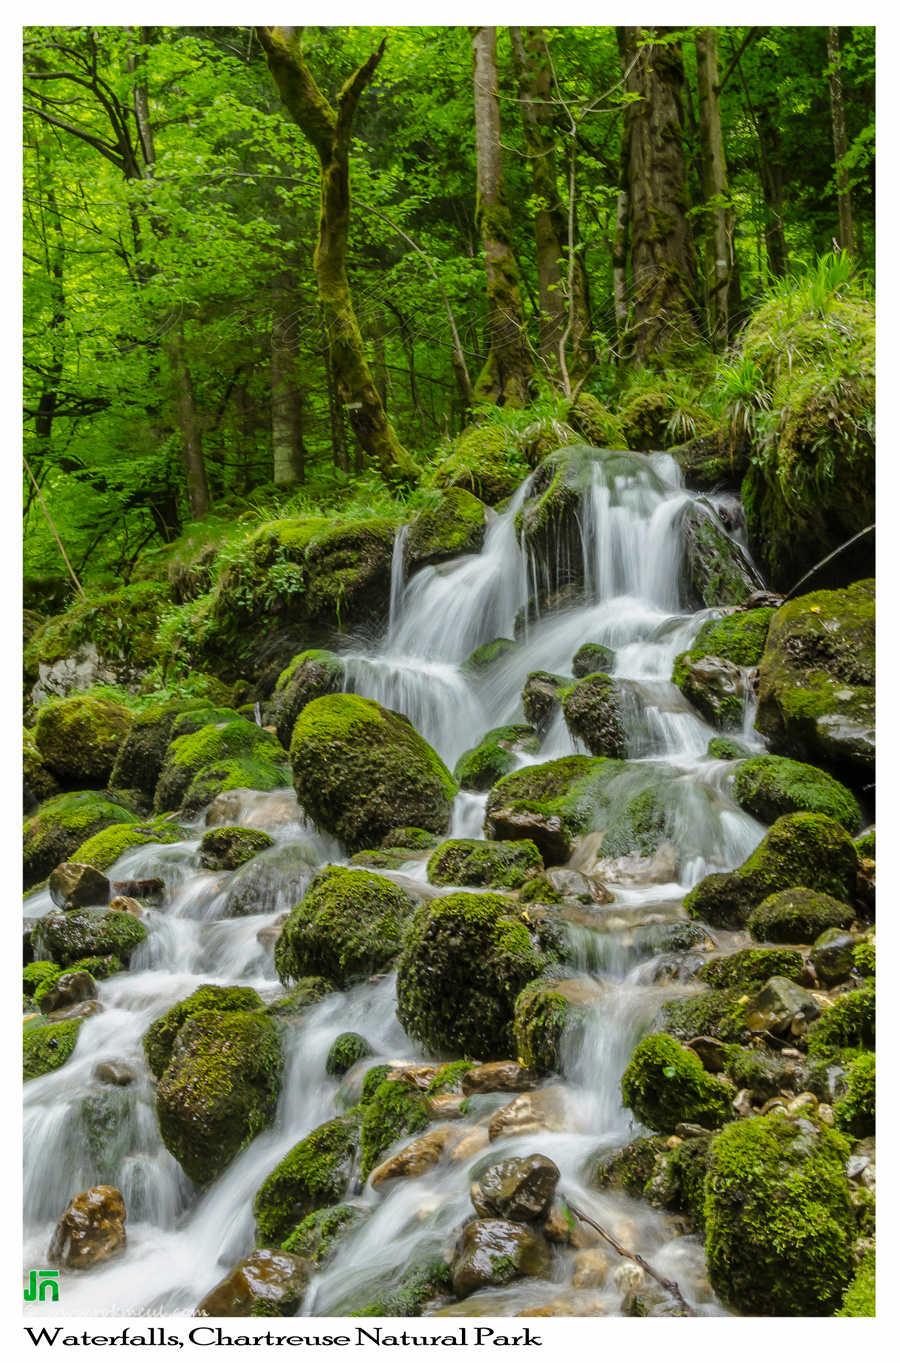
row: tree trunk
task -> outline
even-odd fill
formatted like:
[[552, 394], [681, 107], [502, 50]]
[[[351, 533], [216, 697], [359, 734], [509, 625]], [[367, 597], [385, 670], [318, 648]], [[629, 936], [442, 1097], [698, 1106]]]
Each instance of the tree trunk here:
[[715, 28], [703, 28], [696, 31], [699, 116], [699, 138], [703, 171], [703, 191], [706, 202], [704, 241], [704, 289], [710, 338], [715, 346], [722, 346], [728, 338], [728, 312], [732, 251], [732, 228], [721, 125], [717, 40]]
[[416, 483], [416, 468], [409, 454], [401, 445], [385, 413], [365, 357], [359, 325], [353, 308], [346, 268], [350, 216], [349, 153], [354, 115], [360, 98], [382, 57], [385, 41], [339, 90], [336, 112], [317, 87], [305, 63], [301, 46], [302, 28], [256, 28], [284, 106], [314, 148], [320, 160], [320, 201], [319, 234], [314, 260], [318, 292], [338, 397], [346, 404], [352, 427], [364, 451], [376, 463], [387, 484]]
[[271, 337], [270, 379], [272, 408], [273, 475], [276, 485], [287, 485], [303, 480], [304, 454], [301, 419], [301, 401], [298, 385], [296, 350], [296, 328], [297, 306], [290, 271], [284, 271], [277, 276], [272, 288], [273, 319]]
[[209, 510], [209, 494], [199, 421], [190, 372], [185, 355], [183, 329], [180, 323], [166, 333], [164, 344], [174, 383], [176, 408], [181, 436], [182, 459], [192, 520], [198, 519]]
[[335, 466], [345, 473], [349, 472], [349, 465], [342, 405], [335, 386], [329, 347], [326, 343], [323, 347], [331, 436], [333, 461]]
[[472, 28], [477, 175], [477, 217], [482, 234], [487, 278], [487, 320], [489, 347], [487, 359], [475, 387], [476, 400], [522, 408], [528, 401], [528, 387], [534, 373], [534, 362], [524, 330], [519, 275], [511, 244], [512, 222], [506, 200], [502, 158], [495, 27]]
[[842, 71], [838, 28], [829, 26], [827, 32], [830, 96], [831, 104], [839, 218], [839, 241], [841, 249], [852, 254], [854, 247], [852, 215], [849, 188], [849, 174], [843, 163], [848, 151], [847, 142]]
[[683, 114], [681, 98], [683, 71], [680, 44], [660, 46], [646, 39], [653, 33], [668, 34], [672, 29], [647, 30], [627, 27], [621, 32], [626, 93], [640, 96], [626, 108], [629, 144], [629, 184], [631, 223], [632, 310], [631, 323], [635, 366], [642, 367], [653, 354], [667, 348], [677, 337], [696, 332], [696, 314], [694, 252], [686, 210], [689, 203], [683, 144]]

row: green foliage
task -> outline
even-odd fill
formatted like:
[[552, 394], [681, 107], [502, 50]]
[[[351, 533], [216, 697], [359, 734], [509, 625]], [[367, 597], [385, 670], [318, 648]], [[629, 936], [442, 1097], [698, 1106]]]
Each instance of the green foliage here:
[[187, 998], [176, 1004], [150, 1026], [143, 1039], [143, 1047], [149, 1066], [157, 1078], [161, 1078], [169, 1064], [179, 1032], [187, 1019], [201, 1012], [213, 1011], [217, 1013], [257, 1011], [262, 1008], [262, 1002], [255, 990], [249, 988], [202, 985]]
[[641, 1122], [656, 1131], [672, 1132], [679, 1123], [686, 1122], [710, 1128], [719, 1126], [733, 1117], [729, 1090], [706, 1072], [697, 1056], [666, 1035], [652, 1035], [639, 1042], [622, 1078], [622, 1099]]
[[364, 1179], [376, 1168], [390, 1147], [405, 1136], [413, 1136], [425, 1130], [430, 1122], [421, 1093], [414, 1085], [398, 1080], [385, 1079], [378, 1085], [365, 1105], [360, 1135], [362, 1163], [361, 1172]]
[[837, 1317], [874, 1317], [876, 1313], [876, 1256], [874, 1250], [865, 1255], [853, 1276], [843, 1296], [840, 1308], [834, 1313]]
[[253, 1206], [257, 1227], [257, 1244], [262, 1246], [282, 1243], [294, 1229], [302, 1225], [311, 1213], [339, 1202], [345, 1190], [355, 1152], [359, 1143], [360, 1111], [355, 1110], [345, 1116], [332, 1119], [318, 1127], [291, 1149], [264, 1181], [255, 1196]]
[[23, 1076], [25, 1081], [42, 1076], [64, 1065], [73, 1052], [83, 1018], [47, 1025], [25, 1032], [23, 1038]]
[[328, 866], [315, 877], [301, 902], [293, 908], [275, 945], [275, 964], [282, 981], [315, 974], [323, 976], [342, 989], [353, 980], [386, 969], [399, 952], [405, 921], [411, 910], [410, 900], [391, 880], [364, 870]]
[[839, 1129], [859, 1137], [874, 1135], [876, 1127], [876, 1058], [874, 1053], [866, 1052], [851, 1061], [847, 1073], [847, 1091], [834, 1106], [835, 1122]]

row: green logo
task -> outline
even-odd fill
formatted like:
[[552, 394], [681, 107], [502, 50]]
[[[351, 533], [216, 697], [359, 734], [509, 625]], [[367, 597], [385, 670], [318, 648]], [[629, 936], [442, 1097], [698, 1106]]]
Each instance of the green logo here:
[[[29, 1285], [23, 1291], [24, 1299], [29, 1302], [45, 1301], [48, 1288], [51, 1295], [50, 1299], [54, 1302], [59, 1300], [58, 1270], [31, 1270], [29, 1277]], [[43, 1280], [38, 1284], [38, 1278]]]

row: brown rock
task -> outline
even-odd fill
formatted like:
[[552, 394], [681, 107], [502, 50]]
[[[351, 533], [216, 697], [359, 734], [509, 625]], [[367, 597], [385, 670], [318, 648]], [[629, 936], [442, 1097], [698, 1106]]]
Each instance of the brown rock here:
[[535, 1088], [538, 1082], [538, 1076], [523, 1066], [514, 1061], [499, 1061], [476, 1066], [462, 1077], [462, 1093], [467, 1096], [474, 1094], [493, 1092], [524, 1092]]
[[63, 973], [42, 997], [40, 1004], [40, 1011], [47, 1014], [71, 1007], [86, 1000], [96, 998], [97, 994], [96, 984], [89, 972], [81, 970]]
[[165, 883], [161, 878], [151, 877], [142, 879], [117, 882], [111, 882], [111, 892], [113, 896], [131, 898], [153, 905], [161, 904], [165, 897]]
[[481, 1177], [481, 1190], [486, 1201], [494, 1209], [494, 1213], [514, 1222], [523, 1222], [535, 1220], [543, 1216], [549, 1208], [561, 1174], [555, 1163], [543, 1155], [536, 1154], [531, 1156], [509, 1158], [489, 1167]]
[[553, 890], [564, 898], [576, 900], [580, 902], [601, 905], [613, 902], [614, 896], [598, 878], [567, 867], [551, 867], [538, 878], [538, 882], [547, 882]]
[[497, 1219], [478, 1219], [470, 1222], [464, 1227], [456, 1247], [451, 1266], [453, 1291], [461, 1300], [484, 1286], [501, 1286], [520, 1276], [548, 1276], [551, 1266], [551, 1255], [546, 1241], [529, 1227]]
[[91, 999], [59, 1009], [49, 1014], [48, 1018], [51, 1023], [60, 1022], [89, 1017], [103, 1011], [103, 1005], [96, 999]]
[[110, 883], [107, 876], [92, 866], [73, 862], [66, 862], [56, 866], [49, 878], [48, 887], [52, 903], [65, 911], [85, 907], [108, 905], [110, 897]]
[[452, 1163], [464, 1163], [489, 1144], [489, 1134], [486, 1126], [464, 1128], [462, 1132], [458, 1133], [460, 1137], [451, 1149], [450, 1158]]
[[376, 1188], [392, 1179], [418, 1177], [439, 1161], [453, 1136], [453, 1128], [444, 1126], [415, 1139], [396, 1154], [383, 1162], [371, 1173], [371, 1187]]
[[134, 898], [129, 896], [119, 895], [111, 900], [108, 906], [110, 911], [117, 911], [126, 912], [139, 919], [144, 917], [144, 911], [142, 905]]
[[465, 1101], [463, 1094], [451, 1094], [434, 1095], [433, 1097], [427, 1096], [424, 1101], [427, 1114], [431, 1120], [455, 1120], [462, 1116], [462, 1106]]
[[490, 1141], [494, 1141], [502, 1136], [516, 1136], [548, 1131], [560, 1132], [573, 1129], [567, 1110], [566, 1091], [562, 1086], [552, 1086], [533, 1093], [521, 1093], [515, 1100], [494, 1114], [489, 1126]]
[[48, 1259], [50, 1263], [59, 1264], [65, 1269], [84, 1271], [123, 1252], [126, 1240], [125, 1226], [126, 1212], [124, 1201], [118, 1189], [110, 1186], [97, 1186], [75, 1196], [60, 1217], [49, 1246]]
[[[300, 1256], [278, 1250], [262, 1249], [256, 1251], [243, 1260], [204, 1297], [194, 1314], [198, 1317], [249, 1317], [253, 1314], [282, 1317], [295, 1315], [302, 1301], [310, 1275], [310, 1265]], [[258, 1306], [263, 1309], [253, 1311]]]
[[491, 1218], [496, 1215], [484, 1197], [480, 1182], [475, 1181], [470, 1187], [470, 1200], [477, 1216], [481, 1218]]
[[603, 1251], [598, 1249], [588, 1249], [580, 1251], [574, 1258], [573, 1287], [577, 1289], [602, 1287], [609, 1271], [609, 1262]]
[[400, 1062], [395, 1062], [393, 1067], [385, 1078], [389, 1080], [411, 1084], [422, 1090], [427, 1090], [441, 1066], [437, 1065], [407, 1065]]
[[716, 1039], [702, 1036], [698, 1036], [690, 1040], [687, 1044], [697, 1055], [707, 1072], [717, 1074], [725, 1071], [727, 1056], [725, 1044]]
[[536, 812], [518, 812], [508, 809], [501, 809], [491, 812], [487, 817], [489, 836], [496, 841], [513, 840], [531, 840], [537, 847], [546, 866], [567, 862], [571, 851], [571, 846], [562, 821], [558, 816], [546, 816]]
[[92, 1073], [92, 1078], [105, 1085], [126, 1086], [135, 1080], [137, 1076], [135, 1070], [125, 1062], [115, 1060], [97, 1063]]

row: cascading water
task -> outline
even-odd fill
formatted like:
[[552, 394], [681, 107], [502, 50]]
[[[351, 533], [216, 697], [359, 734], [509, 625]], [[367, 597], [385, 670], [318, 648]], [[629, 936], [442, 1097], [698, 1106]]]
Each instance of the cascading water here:
[[[493, 1158], [542, 1152], [558, 1163], [563, 1192], [678, 1283], [699, 1312], [715, 1313], [699, 1239], [681, 1235], [672, 1219], [624, 1196], [593, 1190], [586, 1171], [593, 1156], [628, 1139], [634, 1125], [620, 1103], [619, 1082], [633, 1046], [664, 1000], [690, 989], [689, 957], [675, 957], [670, 970], [651, 970], [639, 936], [649, 926], [680, 918], [682, 897], [706, 872], [740, 865], [765, 831], [729, 799], [730, 764], [705, 755], [712, 733], [669, 680], [674, 662], [714, 611], [687, 612], [678, 605], [684, 517], [692, 502], [672, 459], [594, 451], [578, 512], [578, 539], [549, 564], [529, 552], [516, 521], [531, 496], [532, 475], [487, 529], [483, 550], [404, 578], [404, 530], [398, 535], [393, 562], [389, 625], [380, 645], [345, 650], [345, 688], [405, 714], [450, 766], [492, 727], [522, 721], [521, 692], [527, 674], [538, 669], [569, 677], [575, 651], [587, 641], [613, 649], [631, 759], [606, 790], [608, 822], [640, 791], [653, 787], [665, 808], [671, 855], [666, 865], [608, 863], [613, 902], [568, 924], [576, 970], [582, 972], [588, 1019], [563, 1050], [568, 1129], [499, 1140], [489, 1147]], [[337, 844], [313, 831], [287, 791], [236, 797], [225, 821], [269, 830], [277, 845], [253, 860], [256, 898], [230, 917], [246, 886], [246, 868], [226, 875], [200, 869], [197, 841], [131, 850], [110, 870], [112, 880], [161, 875], [167, 886], [166, 904], [145, 914], [149, 935], [126, 972], [98, 984], [102, 1011], [84, 1021], [67, 1065], [25, 1085], [26, 1265], [43, 1263], [53, 1225], [72, 1195], [99, 1181], [120, 1187], [128, 1209], [128, 1252], [86, 1274], [71, 1275], [59, 1306], [35, 1305], [35, 1314], [157, 1311], [192, 1313], [205, 1293], [253, 1246], [252, 1198], [268, 1172], [302, 1136], [345, 1107], [365, 1068], [381, 1059], [423, 1060], [396, 1021], [393, 976], [326, 998], [285, 1030], [285, 1075], [275, 1124], [251, 1143], [208, 1190], [198, 1193], [160, 1142], [154, 1118], [154, 1092], [140, 1042], [150, 1023], [202, 983], [250, 985], [267, 1001], [280, 993], [271, 952], [279, 915], [297, 901], [318, 866], [347, 859]], [[469, 1187], [483, 1150], [462, 1163], [441, 1163], [419, 1178], [395, 1180], [387, 1193], [347, 1190], [368, 1213], [312, 1282], [303, 1314], [347, 1314], [443, 1247], [470, 1210]], [[570, 1295], [575, 1311], [616, 1312], [621, 1295], [612, 1285], [593, 1291], [589, 1309], [558, 1265], [550, 1282], [525, 1279], [449, 1307], [443, 1314], [514, 1314]], [[340, 1084], [325, 1073], [325, 1057], [338, 1033], [361, 1031], [375, 1054]], [[480, 837], [486, 793], [463, 792], [456, 799], [451, 837]], [[538, 753], [517, 757], [523, 766], [583, 750], [557, 714]], [[94, 1075], [97, 1065], [112, 1059], [132, 1066], [136, 1079], [125, 1089], [104, 1088]], [[497, 638], [519, 643], [483, 670], [464, 666], [474, 649]], [[45, 890], [26, 899], [25, 914], [42, 915], [52, 906]], [[551, 590], [569, 574], [584, 586], [554, 603]], [[598, 840], [588, 838], [572, 865], [596, 861]], [[425, 879], [422, 859], [401, 871], [410, 886]], [[749, 703], [742, 741], [758, 750]], [[500, 1094], [482, 1100], [480, 1116], [510, 1099]]]

